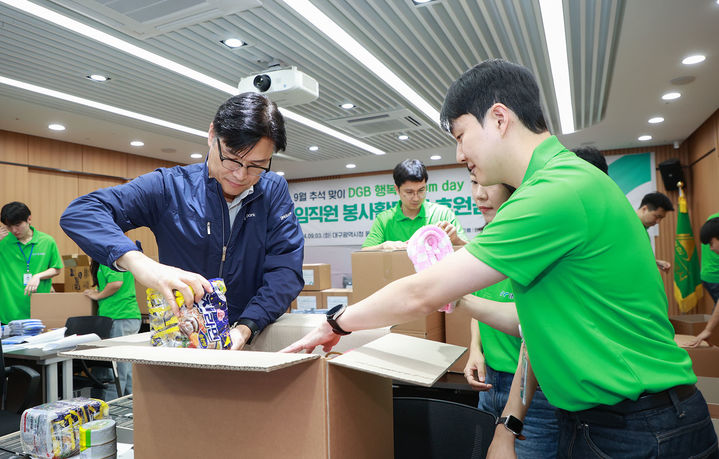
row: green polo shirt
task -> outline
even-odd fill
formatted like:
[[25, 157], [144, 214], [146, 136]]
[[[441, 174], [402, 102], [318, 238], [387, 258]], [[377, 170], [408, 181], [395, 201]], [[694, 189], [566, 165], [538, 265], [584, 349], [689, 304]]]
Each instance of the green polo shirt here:
[[[719, 255], [713, 252], [708, 244], [702, 244], [701, 251], [701, 272], [700, 277], [702, 281], [710, 283], [719, 283]], [[711, 215], [706, 219], [708, 220], [719, 217], [719, 213]]]
[[446, 206], [430, 202], [425, 199], [417, 216], [413, 219], [406, 217], [401, 210], [401, 201], [394, 207], [378, 214], [362, 247], [369, 247], [381, 244], [386, 241], [408, 241], [418, 228], [430, 224], [436, 224], [443, 221], [450, 222], [456, 229], [458, 236], [463, 239], [467, 240], [467, 236], [453, 211]]
[[[35, 274], [40, 273], [50, 268], [62, 269], [63, 265], [61, 257], [55, 241], [50, 235], [41, 232], [32, 227], [33, 237], [28, 243], [19, 245], [17, 238], [11, 233], [0, 241], [0, 291], [2, 295], [0, 302], [0, 321], [5, 324], [13, 320], [30, 319], [30, 296], [24, 294], [23, 274], [27, 272], [27, 260], [30, 259], [30, 273]], [[49, 293], [52, 285], [51, 279], [40, 280], [36, 293]]]
[[540, 385], [551, 404], [569, 411], [583, 410], [599, 404], [614, 404], [626, 398], [636, 400], [642, 392], [658, 392], [677, 385], [696, 383], [689, 355], [673, 341], [674, 332], [667, 316], [667, 300], [646, 231], [622, 191], [608, 176], [570, 152], [553, 135], [540, 144], [534, 152], [521, 185], [500, 208], [495, 219], [465, 247], [472, 255], [510, 278], [520, 321], [531, 362]]
[[[478, 322], [479, 326], [481, 344], [486, 364], [494, 370], [513, 374], [516, 370], [521, 342], [520, 338], [506, 334], [492, 327], [481, 322]], [[474, 293], [478, 297], [500, 302], [513, 303], [514, 299], [511, 282], [508, 278], [493, 285]]]
[[113, 319], [142, 319], [137, 301], [136, 295], [134, 278], [131, 272], [127, 271], [123, 272], [117, 272], [106, 266], [100, 264], [97, 276], [98, 278], [98, 290], [102, 292], [108, 283], [122, 281], [123, 283], [120, 289], [112, 295], [106, 298], [98, 300], [98, 315], [109, 317]]

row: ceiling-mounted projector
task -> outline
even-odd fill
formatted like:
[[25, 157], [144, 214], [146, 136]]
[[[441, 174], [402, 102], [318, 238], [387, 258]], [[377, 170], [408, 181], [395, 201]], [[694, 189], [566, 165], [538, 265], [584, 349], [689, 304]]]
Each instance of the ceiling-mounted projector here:
[[298, 70], [294, 66], [288, 69], [275, 70], [260, 74], [247, 76], [241, 79], [238, 85], [239, 93], [250, 92], [262, 93], [267, 96], [279, 106], [289, 106], [307, 103], [316, 100], [319, 94], [318, 81]]

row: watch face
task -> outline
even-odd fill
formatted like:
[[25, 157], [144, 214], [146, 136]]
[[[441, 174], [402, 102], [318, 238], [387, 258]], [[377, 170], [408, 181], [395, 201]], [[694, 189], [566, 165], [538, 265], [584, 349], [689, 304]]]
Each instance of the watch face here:
[[516, 434], [520, 434], [522, 430], [523, 426], [523, 423], [519, 419], [515, 417], [510, 415], [511, 416], [508, 416], [505, 422], [506, 427], [510, 430]]
[[328, 317], [334, 318], [333, 316], [344, 308], [345, 306], [344, 304], [340, 304], [336, 306], [335, 306], [332, 308], [326, 313]]

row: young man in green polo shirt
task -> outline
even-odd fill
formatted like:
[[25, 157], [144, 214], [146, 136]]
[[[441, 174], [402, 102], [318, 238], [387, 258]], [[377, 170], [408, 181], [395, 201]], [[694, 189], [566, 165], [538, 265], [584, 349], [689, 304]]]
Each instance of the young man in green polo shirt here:
[[[135, 279], [130, 271], [120, 272], [114, 270], [93, 260], [91, 264], [91, 271], [96, 289], [89, 289], [82, 292], [88, 297], [98, 302], [98, 315], [113, 318], [113, 324], [110, 333], [111, 338], [133, 334], [139, 331], [141, 324], [141, 315], [137, 301], [135, 287]], [[110, 385], [103, 395], [103, 400], [109, 400], [132, 393], [132, 364], [127, 362], [117, 362], [117, 368], [122, 394], [116, 394], [116, 389], [114, 385]], [[105, 376], [110, 377], [109, 372]]]
[[[674, 207], [668, 196], [660, 192], [647, 193], [643, 198], [636, 212], [644, 227], [648, 230], [652, 227], [660, 223], [665, 217], [667, 212], [674, 211]], [[671, 265], [668, 261], [656, 259], [656, 265], [660, 270], [667, 272], [671, 269]]]
[[442, 123], [457, 140], [457, 161], [465, 164], [483, 186], [505, 183], [518, 188], [489, 225], [467, 245], [424, 271], [394, 282], [350, 308], [329, 310], [328, 321], [288, 348], [287, 353], [321, 346], [328, 351], [347, 332], [408, 321], [436, 310], [438, 306], [507, 278], [511, 280], [517, 311], [531, 364], [513, 383], [508, 402], [496, 430], [489, 457], [514, 457], [514, 439], [521, 431], [523, 418], [538, 381], [549, 402], [557, 408], [560, 433], [558, 451], [559, 457], [710, 457], [717, 454], [717, 440], [705, 400], [694, 385], [696, 380], [688, 354], [673, 341], [673, 330], [666, 314], [667, 300], [645, 230], [622, 192], [606, 174], [574, 155], [549, 134], [542, 112], [537, 82], [527, 68], [501, 60], [488, 60], [467, 71], [449, 88], [441, 113]]
[[428, 175], [426, 168], [423, 163], [415, 159], [407, 159], [396, 165], [393, 171], [393, 177], [395, 184], [395, 189], [401, 200], [396, 206], [381, 213], [376, 216], [369, 234], [362, 246], [362, 250], [370, 250], [383, 249], [388, 250], [405, 249], [408, 241], [417, 229], [429, 224], [436, 224], [448, 234], [453, 245], [465, 245], [467, 241], [467, 236], [453, 211], [445, 206], [430, 202], [425, 200]]
[[0, 240], [0, 290], [2, 297], [0, 308], [0, 320], [4, 325], [11, 321], [30, 318], [30, 295], [34, 293], [49, 293], [51, 289], [51, 278], [58, 275], [62, 266], [62, 260], [56, 244], [52, 237], [35, 229], [31, 224], [31, 212], [25, 204], [18, 202], [12, 202], [5, 205], [0, 212], [0, 220], [10, 233]]

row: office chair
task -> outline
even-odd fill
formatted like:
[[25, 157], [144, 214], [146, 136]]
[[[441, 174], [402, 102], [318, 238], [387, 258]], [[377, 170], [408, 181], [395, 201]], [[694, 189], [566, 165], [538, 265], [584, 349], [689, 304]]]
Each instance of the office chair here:
[[[118, 397], [122, 396], [121, 386], [118, 377], [117, 367], [115, 362], [102, 361], [97, 360], [73, 359], [73, 388], [91, 387], [97, 389], [106, 389], [108, 382], [102, 380], [93, 374], [93, 370], [103, 368], [112, 370], [112, 377], [117, 391]], [[66, 327], [65, 336], [95, 333], [102, 339], [106, 339], [110, 338], [110, 333], [113, 323], [113, 319], [103, 316], [76, 316], [67, 318], [65, 326]]]
[[495, 415], [470, 406], [448, 401], [426, 398], [394, 397], [394, 459], [434, 459], [455, 458], [478, 459], [486, 457], [495, 429]]
[[[0, 343], [0, 376], [0, 389], [1, 393], [0, 406], [0, 436], [2, 436], [19, 430], [21, 417], [22, 412], [29, 407], [31, 399], [38, 392], [40, 385], [40, 374], [36, 371], [28, 367], [20, 365], [5, 366], [2, 348], [2, 344]], [[7, 409], [6, 404], [7, 385], [9, 380], [23, 375], [23, 382], [26, 386], [24, 399], [18, 408], [13, 410]]]

